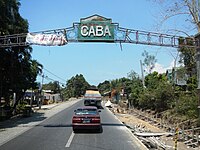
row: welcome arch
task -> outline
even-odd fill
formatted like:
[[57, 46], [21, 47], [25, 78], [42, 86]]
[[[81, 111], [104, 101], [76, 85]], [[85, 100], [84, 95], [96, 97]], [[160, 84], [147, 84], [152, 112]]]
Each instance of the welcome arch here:
[[[10, 35], [0, 36], [0, 48], [5, 47], [3, 48], [9, 47], [22, 46], [33, 45], [56, 46], [61, 46], [73, 42], [97, 42], [120, 43], [127, 43], [138, 44], [153, 45], [160, 46], [175, 47], [175, 48], [183, 46], [195, 47], [199, 45], [197, 40], [193, 37], [185, 37], [173, 35], [164, 34], [160, 33], [143, 31], [131, 29], [120, 27], [118, 23], [112, 23], [112, 19], [103, 17], [99, 15], [93, 15], [88, 17], [80, 19], [80, 23], [73, 23], [73, 27], [58, 29], [43, 31], [35, 32]], [[183, 41], [180, 43], [180, 39]]]
[[196, 48], [196, 57], [197, 71], [198, 87], [197, 89], [199, 93], [198, 95], [199, 97], [199, 115], [200, 113], [200, 43], [200, 34], [191, 37], [187, 37], [172, 35], [164, 34], [160, 33], [143, 31], [125, 28], [119, 27], [119, 23], [112, 23], [112, 19], [103, 17], [99, 15], [95, 14], [95, 15], [80, 19], [80, 23], [73, 23], [73, 26], [68, 28], [57, 29], [37, 32], [8, 35], [0, 36], [0, 48], [5, 48], [25, 46], [32, 45], [55, 46], [60, 46], [65, 45], [72, 42], [76, 43], [77, 42], [97, 42], [120, 43], [125, 43], [138, 44], [160, 46], [171, 47], [178, 48], [183, 46], [188, 47]]

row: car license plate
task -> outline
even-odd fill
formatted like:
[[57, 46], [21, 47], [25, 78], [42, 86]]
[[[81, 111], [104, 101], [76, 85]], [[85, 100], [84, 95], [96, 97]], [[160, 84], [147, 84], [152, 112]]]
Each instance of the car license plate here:
[[83, 123], [90, 123], [90, 119], [83, 119]]

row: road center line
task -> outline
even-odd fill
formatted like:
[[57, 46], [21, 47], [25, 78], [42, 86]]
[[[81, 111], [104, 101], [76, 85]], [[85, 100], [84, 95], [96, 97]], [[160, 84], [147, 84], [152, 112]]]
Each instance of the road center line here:
[[69, 138], [67, 143], [66, 143], [65, 147], [70, 147], [72, 141], [74, 136], [75, 135], [73, 131], [72, 132]]

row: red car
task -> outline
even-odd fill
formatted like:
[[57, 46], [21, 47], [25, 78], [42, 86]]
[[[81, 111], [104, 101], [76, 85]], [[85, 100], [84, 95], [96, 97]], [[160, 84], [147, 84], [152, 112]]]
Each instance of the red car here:
[[80, 129], [95, 129], [99, 131], [100, 133], [101, 131], [101, 124], [100, 113], [99, 115], [100, 110], [96, 109], [98, 108], [94, 106], [83, 106], [85, 107], [80, 107], [78, 108], [74, 111], [75, 113], [72, 119], [72, 127], [74, 132], [75, 132]]

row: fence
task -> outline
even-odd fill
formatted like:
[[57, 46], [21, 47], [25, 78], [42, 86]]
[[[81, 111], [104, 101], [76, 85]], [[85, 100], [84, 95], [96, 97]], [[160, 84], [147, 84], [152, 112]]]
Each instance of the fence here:
[[176, 129], [178, 126], [178, 133], [179, 131], [178, 137], [178, 141], [181, 141], [187, 145], [194, 148], [200, 146], [200, 127], [196, 127], [196, 129], [193, 125], [192, 128], [189, 128], [183, 124], [187, 122], [181, 122], [180, 124], [176, 124], [170, 125], [170, 123], [160, 117], [157, 116], [159, 116], [158, 114], [154, 115], [153, 115], [148, 112], [141, 111], [139, 110], [135, 110], [131, 109], [130, 113], [136, 114], [137, 116], [138, 117], [143, 120], [148, 122], [153, 125], [163, 129], [166, 131], [171, 132], [175, 134]]

